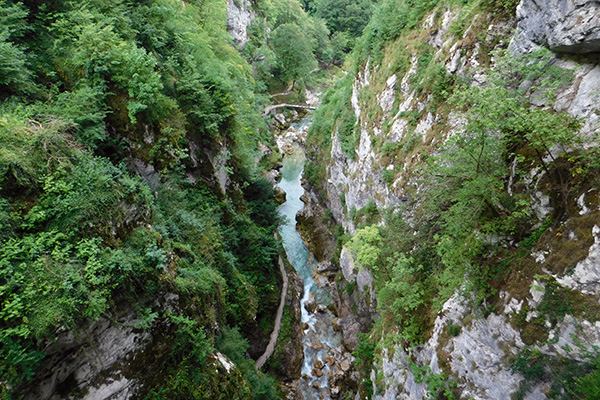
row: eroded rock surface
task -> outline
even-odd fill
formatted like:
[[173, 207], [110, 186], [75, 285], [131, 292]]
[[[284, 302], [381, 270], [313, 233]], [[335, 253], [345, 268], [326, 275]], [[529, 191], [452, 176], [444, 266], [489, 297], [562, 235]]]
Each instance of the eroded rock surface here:
[[517, 8], [517, 15], [519, 22], [519, 34], [537, 44], [547, 47], [556, 52], [581, 54], [599, 52], [600, 48], [600, 2], [593, 0], [523, 0]]
[[248, 39], [247, 29], [254, 17], [249, 0], [228, 0], [227, 17], [227, 26], [228, 30], [233, 36], [235, 46], [239, 49], [243, 48]]
[[150, 333], [135, 328], [139, 322], [134, 312], [132, 312], [121, 316], [116, 324], [105, 318], [100, 318], [85, 331], [76, 336], [71, 330], [57, 333], [55, 343], [49, 344], [46, 350], [48, 355], [36, 381], [36, 386], [28, 389], [24, 395], [24, 400], [56, 400], [63, 399], [65, 394], [76, 392], [83, 393], [86, 400], [121, 399], [130, 398], [137, 388], [137, 382], [126, 377], [123, 370], [135, 359], [136, 353], [145, 347], [151, 338]]

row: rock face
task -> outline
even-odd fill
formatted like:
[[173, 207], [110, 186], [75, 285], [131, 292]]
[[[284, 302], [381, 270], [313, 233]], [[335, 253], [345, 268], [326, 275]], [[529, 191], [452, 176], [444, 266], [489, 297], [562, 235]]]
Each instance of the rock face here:
[[325, 216], [325, 212], [319, 204], [321, 203], [311, 191], [310, 193], [305, 193], [302, 199], [305, 204], [304, 208], [297, 213], [296, 217], [298, 230], [301, 234], [311, 253], [315, 256], [318, 261], [329, 261], [332, 257], [335, 246], [335, 239], [332, 234], [328, 229], [329, 219]]
[[[444, 306], [440, 316], [436, 319], [432, 336], [429, 341], [412, 352], [412, 358], [420, 365], [427, 365], [433, 374], [441, 374], [440, 364], [448, 364], [451, 371], [457, 376], [461, 377], [462, 398], [470, 398], [475, 400], [494, 399], [508, 399], [518, 387], [521, 377], [513, 374], [503, 362], [504, 357], [517, 354], [519, 346], [523, 346], [518, 333], [507, 322], [504, 316], [492, 314], [486, 318], [476, 319], [462, 329], [456, 337], [444, 340], [444, 329], [449, 322], [458, 323], [469, 315], [471, 311], [466, 301], [459, 296], [454, 296]], [[426, 385], [418, 382], [410, 366], [411, 356], [399, 345], [395, 350], [393, 356], [385, 356], [383, 363], [383, 372], [387, 382], [394, 382], [382, 396], [376, 396], [375, 399], [420, 399], [426, 397]], [[441, 361], [440, 356], [446, 358]]]
[[[400, 345], [383, 351], [381, 362], [375, 365], [371, 378], [376, 399], [430, 399], [427, 386], [413, 370], [414, 364], [427, 369], [430, 376], [447, 376], [457, 381], [456, 398], [489, 399], [511, 398], [521, 387], [525, 377], [511, 370], [510, 363], [524, 348], [531, 347], [547, 357], [562, 357], [573, 360], [582, 360], [586, 351], [600, 344], [600, 323], [595, 321], [597, 316], [565, 314], [555, 322], [540, 310], [551, 297], [550, 288], [566, 291], [596, 308], [600, 297], [600, 228], [596, 219], [576, 234], [565, 227], [581, 224], [576, 218], [591, 220], [599, 211], [598, 202], [585, 200], [596, 195], [597, 187], [586, 187], [574, 197], [579, 208], [548, 236], [559, 237], [551, 244], [541, 245], [530, 255], [547, 281], [529, 279], [500, 292], [490, 312], [483, 313], [468, 300], [457, 293], [442, 306], [424, 344], [409, 350]], [[459, 110], [452, 110], [445, 117], [431, 108], [432, 98], [416, 91], [413, 83], [419, 62], [417, 53], [409, 55], [409, 64], [402, 75], [386, 66], [387, 60], [378, 65], [368, 64], [356, 73], [350, 102], [357, 120], [358, 140], [354, 159], [344, 154], [337, 132], [331, 132], [332, 147], [326, 171], [327, 181], [321, 197], [348, 234], [356, 230], [350, 209], [360, 209], [373, 200], [378, 208], [404, 206], [407, 225], [411, 227], [411, 205], [427, 196], [427, 188], [418, 187], [413, 177], [422, 163], [422, 155], [464, 128], [464, 117]], [[560, 89], [552, 103], [538, 101], [533, 92], [530, 100], [533, 105], [566, 112], [581, 121], [579, 134], [587, 146], [594, 144], [593, 134], [598, 131], [600, 103], [600, 68], [595, 53], [600, 52], [600, 2], [581, 0], [522, 0], [515, 18], [502, 21], [480, 14], [457, 38], [450, 28], [460, 18], [460, 12], [449, 7], [438, 9], [426, 17], [419, 34], [429, 33], [428, 45], [432, 46], [433, 57], [448, 73], [482, 86], [487, 78], [477, 69], [484, 63], [495, 63], [491, 50], [507, 49], [515, 55], [527, 55], [543, 46], [553, 51], [549, 63], [573, 72], [574, 80]], [[352, 349], [356, 344], [356, 333], [368, 331], [374, 315], [375, 301], [369, 271], [357, 266], [349, 249], [343, 249], [339, 260], [340, 272], [336, 281], [338, 317], [336, 328], [342, 330], [345, 346]], [[555, 211], [550, 194], [544, 187], [548, 179], [543, 170], [532, 168], [526, 181], [537, 217], [541, 222]], [[568, 271], [550, 271], [554, 260], [549, 260], [567, 242], [576, 243], [580, 234], [589, 237], [581, 257], [573, 260]], [[420, 145], [420, 152], [390, 161], [376, 143], [402, 143], [410, 138]], [[536, 382], [526, 394], [525, 399], [547, 399], [549, 382]], [[394, 171], [394, 180], [383, 181], [385, 171]], [[564, 57], [562, 53], [579, 54], [578, 59]], [[415, 121], [409, 121], [405, 115], [419, 115]], [[512, 179], [508, 181], [508, 191], [512, 190]]]
[[561, 277], [556, 278], [560, 284], [583, 293], [600, 296], [600, 229], [597, 225], [593, 225], [592, 232], [595, 242], [590, 248], [588, 257], [577, 264], [574, 270], [571, 274]]
[[600, 52], [600, 46], [600, 2], [593, 0], [523, 0], [517, 8], [518, 28], [518, 33], [535, 43], [549, 48], [553, 51], [561, 53], [573, 53], [578, 54]]
[[[351, 251], [345, 247], [341, 250], [340, 260], [341, 272], [344, 279], [338, 282], [334, 298], [337, 304], [339, 319], [335, 322], [343, 334], [343, 343], [346, 348], [353, 351], [358, 343], [357, 334], [368, 331], [373, 322], [375, 315], [375, 294], [372, 285], [373, 279], [369, 271], [361, 266], [355, 261]], [[346, 289], [356, 287], [353, 291]]]
[[147, 345], [151, 337], [150, 333], [136, 329], [137, 319], [134, 312], [119, 317], [117, 325], [104, 318], [100, 319], [77, 337], [70, 331], [58, 333], [54, 344], [50, 344], [47, 349], [48, 355], [44, 364], [48, 368], [43, 368], [36, 379], [36, 386], [28, 389], [24, 395], [25, 400], [57, 400], [74, 391], [80, 391], [86, 400], [123, 399], [130, 398], [136, 391], [138, 384], [135, 379], [128, 378], [125, 370], [129, 364], [133, 362], [137, 353]]
[[253, 19], [254, 15], [249, 0], [228, 0], [227, 17], [227, 28], [233, 37], [235, 46], [239, 49], [242, 49], [248, 40], [247, 28]]

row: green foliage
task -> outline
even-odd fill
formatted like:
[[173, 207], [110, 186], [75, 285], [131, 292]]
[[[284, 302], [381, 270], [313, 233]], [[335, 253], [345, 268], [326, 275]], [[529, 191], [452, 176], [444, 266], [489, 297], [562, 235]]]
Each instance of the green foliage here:
[[[464, 134], [454, 136], [447, 141], [445, 149], [440, 156], [430, 159], [430, 171], [426, 180], [432, 187], [430, 202], [424, 209], [430, 215], [439, 215], [436, 225], [441, 230], [436, 237], [437, 251], [447, 271], [455, 271], [445, 276], [469, 274], [474, 278], [483, 270], [476, 267], [476, 260], [481, 256], [489, 237], [514, 235], [528, 230], [522, 226], [522, 220], [533, 215], [525, 194], [505, 192], [505, 178], [509, 173], [507, 159], [518, 158], [513, 149], [523, 146], [533, 148], [537, 162], [548, 169], [552, 168], [545, 160], [552, 147], [575, 143], [575, 122], [564, 114], [557, 114], [530, 106], [520, 86], [523, 79], [538, 80], [546, 95], [551, 96], [563, 79], [556, 80], [559, 75], [550, 69], [544, 73], [546, 66], [546, 54], [534, 54], [529, 59], [516, 62], [511, 57], [500, 58], [498, 72], [492, 73], [491, 85], [481, 88], [473, 87], [458, 91], [450, 100], [462, 107], [468, 108], [466, 129]], [[488, 293], [489, 288], [485, 286], [478, 289], [483, 293]], [[486, 280], [478, 278], [472, 280], [482, 282]]]
[[519, 0], [483, 0], [482, 3], [483, 7], [489, 10], [494, 11], [498, 11], [503, 12], [509, 15], [514, 15], [517, 7], [519, 3]]
[[411, 362], [410, 368], [415, 376], [415, 383], [425, 383], [427, 386], [428, 395], [427, 399], [438, 399], [442, 395], [449, 400], [454, 400], [455, 398], [454, 394], [451, 389], [452, 388], [457, 387], [457, 383], [453, 379], [448, 380], [448, 376], [443, 372], [438, 374], [432, 373], [429, 366], [420, 367], [414, 363]]
[[383, 181], [387, 183], [389, 187], [390, 186], [391, 186], [394, 181], [395, 175], [393, 170], [387, 170], [383, 171], [382, 176]]
[[580, 393], [582, 399], [591, 400], [600, 397], [600, 364], [597, 360], [593, 361], [594, 365], [594, 370], [586, 375], [576, 378], [575, 391]]
[[[29, 11], [19, 3], [15, 4], [6, 0], [0, 1], [0, 87], [12, 94], [27, 94], [33, 90], [32, 76], [31, 71], [27, 68], [28, 58], [24, 49], [16, 42], [29, 31], [26, 20]], [[0, 100], [4, 100], [5, 94], [0, 95]]]
[[589, 349], [583, 353], [583, 362], [576, 360], [542, 354], [539, 350], [525, 347], [519, 353], [511, 362], [511, 370], [515, 373], [520, 373], [524, 379], [521, 383], [515, 397], [517, 399], [523, 399], [536, 384], [543, 382], [550, 382], [550, 389], [548, 395], [550, 399], [581, 399], [590, 400], [596, 398], [600, 389], [598, 378], [600, 369], [600, 359], [597, 348]]
[[357, 47], [357, 51], [362, 64], [365, 62], [370, 55], [374, 61], [380, 61], [383, 55], [382, 50], [385, 43], [397, 38], [404, 32], [417, 26], [421, 21], [427, 12], [430, 11], [438, 4], [439, 0], [386, 0], [378, 4], [368, 25]]
[[381, 220], [381, 216], [377, 207], [376, 203], [374, 199], [370, 199], [365, 206], [358, 210], [356, 210], [352, 218], [355, 224], [359, 227], [377, 224]]
[[323, 183], [324, 163], [321, 158], [328, 157], [331, 149], [332, 133], [337, 132], [342, 150], [350, 159], [354, 159], [356, 146], [360, 137], [355, 114], [350, 101], [352, 90], [352, 75], [348, 73], [326, 92], [319, 108], [315, 113], [314, 121], [307, 134], [307, 144], [320, 151], [314, 153], [319, 159], [306, 165], [306, 174], [309, 182], [317, 187]]
[[372, 396], [372, 383], [370, 378], [370, 374], [374, 363], [376, 346], [366, 333], [357, 333], [358, 344], [357, 345], [352, 353], [355, 358], [354, 364], [356, 365], [356, 369], [360, 372], [362, 379], [361, 385], [366, 391], [369, 398]]
[[352, 1], [348, 0], [315, 0], [313, 6], [315, 9], [315, 15], [325, 20], [330, 31], [347, 33], [350, 37], [355, 38], [361, 35], [362, 31], [369, 21], [373, 10], [373, 2], [369, 0]]
[[537, 309], [542, 315], [546, 316], [553, 328], [566, 315], [572, 315], [574, 311], [575, 307], [572, 300], [568, 295], [571, 290], [564, 288], [553, 279], [546, 275], [542, 276], [543, 277], [538, 276], [541, 280], [545, 282], [544, 295]]
[[225, 327], [222, 334], [217, 341], [217, 346], [219, 350], [234, 362], [242, 372], [245, 378], [249, 382], [252, 392], [252, 398], [256, 400], [268, 400], [280, 398], [276, 386], [275, 380], [271, 377], [256, 370], [254, 361], [245, 357], [245, 354], [249, 346], [247, 340], [245, 340], [237, 330]]
[[[147, 377], [142, 395], [151, 398], [251, 398], [277, 398], [273, 379], [261, 374], [221, 376], [214, 368], [213, 342], [217, 327], [230, 323], [246, 332], [257, 329], [257, 319], [272, 312], [272, 298], [277, 295], [276, 256], [280, 247], [273, 234], [280, 221], [270, 186], [258, 179], [257, 142], [272, 143], [260, 111], [262, 100], [250, 66], [233, 47], [225, 26], [226, 4], [219, 0], [185, 3], [175, 0], [107, 0], [47, 2], [43, 4], [0, 0], [0, 208], [0, 358], [0, 380], [12, 388], [2, 390], [2, 397], [20, 389], [34, 376], [60, 326], [78, 336], [100, 317], [111, 319], [126, 303], [139, 312], [140, 320], [135, 329], [152, 330], [156, 354], [143, 356], [167, 369], [164, 377]], [[223, 163], [231, 182], [227, 195], [207, 187], [213, 175], [205, 154], [222, 151], [227, 156]], [[328, 47], [326, 26], [299, 20], [311, 60], [316, 46]], [[180, 301], [169, 316], [153, 305], [167, 293], [176, 293]], [[235, 393], [221, 387], [228, 380], [234, 381]], [[145, 180], [131, 173], [132, 169], [146, 171]]]
[[357, 230], [353, 236], [349, 246], [352, 250], [356, 251], [356, 260], [363, 266], [369, 268], [377, 268], [377, 262], [381, 253], [382, 239], [378, 227], [371, 225]]
[[175, 398], [198, 399], [206, 400], [213, 399], [227, 399], [231, 398], [250, 399], [249, 389], [239, 372], [235, 369], [225, 374], [220, 371], [225, 369], [219, 360], [212, 354], [215, 350], [201, 325], [196, 321], [187, 317], [170, 315], [169, 319], [173, 325], [172, 342], [170, 346], [170, 352], [161, 367], [167, 369], [168, 373], [160, 387], [151, 389], [145, 397], [146, 399], [163, 400]]
[[412, 343], [416, 343], [420, 341], [422, 330], [417, 310], [425, 304], [425, 289], [422, 283], [418, 280], [419, 274], [423, 267], [420, 265], [415, 265], [415, 260], [411, 258], [407, 258], [404, 254], [398, 254], [394, 258], [387, 260], [388, 264], [392, 264], [390, 276], [390, 280], [384, 283], [377, 293], [378, 307], [378, 311], [386, 318], [386, 322], [391, 322], [399, 329], [405, 339]]
[[329, 65], [334, 62], [340, 64], [348, 49], [347, 37], [338, 35], [328, 29], [325, 20], [307, 14], [298, 0], [279, 0], [273, 2], [267, 1], [255, 3], [255, 7], [260, 17], [254, 19], [248, 28], [249, 42], [244, 45], [243, 54], [251, 62], [260, 88], [278, 92], [284, 90], [292, 82], [292, 89], [302, 92], [302, 85], [317, 66], [317, 62]]
[[308, 74], [316, 65], [311, 47], [308, 42], [308, 39], [302, 30], [295, 24], [286, 23], [279, 26], [273, 31], [271, 42], [278, 61], [278, 67], [281, 72], [281, 76], [284, 81], [294, 81]]
[[174, 340], [170, 356], [182, 363], [190, 363], [194, 365], [203, 365], [206, 361], [208, 355], [214, 350], [211, 345], [202, 327], [195, 321], [187, 317], [171, 315], [170, 318], [175, 327], [175, 331]]
[[[66, 231], [79, 236], [98, 235], [109, 238], [118, 229], [127, 229], [127, 219], [140, 221], [149, 214], [150, 193], [147, 186], [141, 183], [141, 179], [128, 176], [124, 170], [116, 168], [106, 160], [100, 158], [90, 159], [75, 160], [77, 168], [73, 169], [58, 168], [54, 173], [43, 177], [42, 193], [38, 199], [38, 204], [32, 207], [24, 219], [23, 227], [29, 229], [44, 229]], [[123, 209], [122, 203], [128, 204], [130, 209]]]
[[449, 335], [454, 337], [459, 335], [461, 331], [461, 326], [453, 323], [453, 321], [449, 321], [447, 325], [447, 331]]

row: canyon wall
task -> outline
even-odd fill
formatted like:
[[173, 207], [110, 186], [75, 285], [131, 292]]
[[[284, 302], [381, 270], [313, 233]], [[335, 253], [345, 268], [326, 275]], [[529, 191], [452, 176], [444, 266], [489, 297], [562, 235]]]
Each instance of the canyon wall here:
[[[506, 59], [524, 59], [542, 53], [546, 69], [557, 67], [572, 78], [558, 85], [553, 96], [545, 98], [536, 78], [525, 78], [515, 90], [521, 90], [528, 110], [541, 109], [555, 115], [564, 111], [577, 121], [574, 142], [551, 146], [544, 159], [570, 169], [561, 194], [553, 170], [505, 153], [508, 171], [501, 181], [509, 198], [517, 191], [528, 199], [529, 230], [541, 232], [526, 244], [513, 234], [483, 240], [497, 262], [499, 247], [508, 253], [522, 252], [518, 262], [507, 256], [502, 279], [492, 278], [485, 299], [474, 300], [475, 293], [458, 286], [433, 313], [428, 327], [417, 342], [403, 338], [402, 329], [377, 326], [370, 334], [371, 342], [378, 343], [372, 373], [362, 381], [376, 399], [458, 398], [483, 399], [517, 398], [534, 399], [556, 398], [561, 389], [556, 389], [556, 375], [548, 371], [558, 365], [582, 365], [600, 344], [598, 244], [600, 240], [598, 182], [593, 175], [579, 180], [573, 159], [596, 148], [600, 105], [600, 67], [598, 63], [598, 40], [600, 4], [594, 1], [522, 1], [514, 11], [440, 4], [425, 14], [418, 24], [395, 39], [385, 41], [380, 54], [355, 63], [355, 73], [345, 92], [335, 88], [356, 117], [352, 135], [344, 132], [340, 117], [329, 132], [309, 132], [309, 154], [321, 170], [321, 183], [313, 178], [310, 186], [348, 236], [370, 223], [385, 229], [386, 220], [369, 221], [364, 218], [375, 208], [380, 215], [390, 212], [402, 215], [406, 230], [420, 236], [423, 225], [422, 205], [434, 191], [422, 178], [427, 161], [444, 154], [444, 146], [473, 126], [469, 107], [444, 101], [467, 87], [490, 88], [490, 72], [506, 68]], [[339, 258], [341, 287], [359, 287], [355, 309], [366, 300], [369, 305], [373, 293], [365, 287], [365, 275], [369, 284], [379, 276], [355, 261], [357, 248], [348, 239]], [[530, 367], [537, 364], [544, 372], [532, 378]], [[556, 302], [570, 305], [561, 311], [549, 310]], [[478, 258], [482, 265], [491, 262], [487, 253]], [[331, 144], [325, 155], [318, 139]], [[353, 149], [343, 146], [353, 134]], [[427, 83], [428, 75], [438, 74], [433, 84]], [[383, 317], [371, 309], [375, 321]], [[383, 288], [385, 282], [374, 283], [373, 287]], [[355, 347], [355, 338], [346, 344]]]

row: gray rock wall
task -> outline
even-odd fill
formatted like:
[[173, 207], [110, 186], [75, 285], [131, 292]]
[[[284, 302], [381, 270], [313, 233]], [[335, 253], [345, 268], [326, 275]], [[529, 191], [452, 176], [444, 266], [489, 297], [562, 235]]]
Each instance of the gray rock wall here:
[[517, 34], [521, 35], [535, 43], [549, 48], [553, 51], [560, 53], [571, 53], [578, 54], [600, 52], [600, 2], [596, 0], [522, 0], [517, 9], [517, 17], [519, 21]]
[[254, 18], [254, 13], [251, 9], [250, 0], [228, 0], [227, 13], [227, 25], [228, 31], [232, 34], [235, 46], [241, 50], [248, 40], [247, 28]]
[[57, 332], [55, 343], [50, 343], [46, 350], [48, 354], [43, 366], [36, 379], [36, 385], [27, 389], [24, 395], [24, 400], [55, 400], [64, 399], [67, 394], [78, 391], [84, 400], [125, 399], [130, 398], [136, 391], [138, 383], [126, 376], [125, 370], [129, 364], [135, 360], [135, 354], [146, 346], [151, 338], [150, 333], [134, 328], [139, 321], [134, 312], [122, 316], [116, 324], [102, 317], [85, 331], [76, 336], [70, 331]]
[[[401, 346], [384, 350], [381, 361], [375, 366], [372, 377], [376, 399], [423, 399], [428, 397], [426, 384], [419, 383], [410, 367], [412, 362], [429, 367], [432, 374], [444, 373], [457, 382], [460, 399], [508, 399], [517, 391], [524, 377], [510, 370], [509, 362], [528, 343], [545, 355], [580, 360], [584, 352], [600, 344], [600, 323], [587, 320], [585, 315], [565, 315], [555, 326], [536, 309], [544, 297], [543, 283], [533, 280], [524, 284], [526, 294], [503, 290], [499, 295], [501, 303], [492, 313], [485, 316], [471, 306], [468, 300], [457, 294], [445, 303], [434, 323], [433, 333], [426, 343], [414, 349], [405, 349]], [[497, 21], [483, 15], [474, 18], [461, 37], [455, 37], [449, 28], [459, 16], [459, 12], [447, 7], [427, 17], [420, 30], [430, 32], [429, 44], [437, 51], [433, 57], [444, 65], [448, 73], [469, 79], [476, 85], [485, 85], [485, 78], [478, 69], [485, 58], [493, 48], [507, 48], [515, 54], [528, 54], [543, 45], [555, 52], [552, 64], [574, 71], [572, 84], [561, 88], [552, 104], [537, 102], [535, 95], [531, 100], [534, 105], [567, 112], [581, 121], [580, 133], [586, 147], [597, 144], [595, 136], [600, 130], [600, 68], [593, 53], [600, 51], [600, 2], [579, 0], [523, 0], [519, 6], [516, 20]], [[342, 150], [337, 133], [332, 131], [331, 161], [327, 168], [326, 200], [334, 216], [349, 233], [356, 229], [347, 212], [353, 207], [360, 209], [372, 198], [379, 207], [393, 207], [403, 203], [410, 195], [410, 203], [427, 195], [427, 188], [417, 187], [411, 176], [421, 161], [419, 153], [400, 161], [403, 165], [387, 165], [381, 161], [386, 158], [372, 144], [378, 136], [386, 142], [399, 142], [414, 134], [421, 146], [432, 151], [447, 138], [461, 130], [465, 122], [460, 112], [453, 109], [444, 121], [434, 112], [423, 112], [431, 100], [418, 95], [409, 82], [417, 70], [417, 55], [412, 53], [412, 64], [404, 76], [387, 72], [386, 65], [367, 65], [355, 78], [351, 102], [361, 134], [355, 159], [349, 159]], [[600, 296], [598, 275], [600, 228], [596, 225], [585, 230], [594, 238], [587, 256], [577, 263], [572, 273], [549, 271], [545, 261], [560, 249], [550, 246], [532, 255], [543, 271], [563, 288], [576, 290], [594, 303]], [[553, 211], [548, 195], [541, 186], [545, 172], [540, 169], [531, 171], [529, 180], [536, 213], [541, 221]], [[529, 322], [537, 318], [548, 332], [548, 340], [533, 342], [514, 322], [519, 314]], [[375, 86], [380, 89], [366, 101], [377, 100], [382, 117], [375, 122], [363, 108], [364, 93]], [[344, 248], [340, 261], [343, 277], [346, 282], [356, 282], [357, 272], [348, 251]], [[599, 212], [597, 201], [586, 201], [598, 189], [592, 188], [579, 196], [580, 217]], [[547, 398], [549, 382], [535, 384], [524, 398], [530, 400]], [[395, 168], [402, 171], [390, 185], [382, 177], [385, 170]], [[355, 335], [360, 326], [348, 316], [345, 337]], [[421, 116], [415, 127], [410, 127], [405, 114], [418, 111]], [[456, 337], [447, 334], [449, 324], [461, 327]], [[574, 232], [566, 230], [564, 240], [578, 240]], [[562, 229], [579, 223], [572, 219], [563, 222]], [[564, 57], [564, 53], [579, 54], [578, 59]], [[565, 150], [555, 149], [554, 156]], [[478, 40], [471, 42], [474, 33]]]

